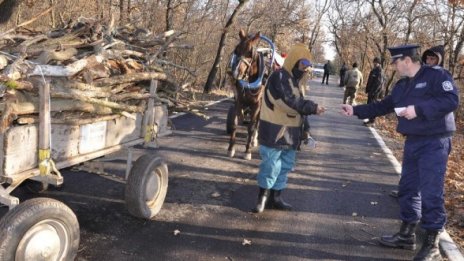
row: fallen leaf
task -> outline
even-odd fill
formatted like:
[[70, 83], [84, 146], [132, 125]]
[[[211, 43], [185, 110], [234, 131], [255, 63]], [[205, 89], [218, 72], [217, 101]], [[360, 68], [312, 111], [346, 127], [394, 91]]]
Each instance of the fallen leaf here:
[[244, 246], [248, 246], [252, 244], [251, 240], [243, 239], [242, 245]]
[[211, 197], [216, 198], [220, 197], [222, 195], [218, 192], [213, 192], [211, 195]]

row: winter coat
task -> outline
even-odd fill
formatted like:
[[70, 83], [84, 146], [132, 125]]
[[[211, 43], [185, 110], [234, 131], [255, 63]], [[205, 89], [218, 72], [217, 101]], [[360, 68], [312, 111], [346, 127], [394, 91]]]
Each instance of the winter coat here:
[[368, 81], [366, 87], [366, 93], [371, 95], [375, 95], [379, 94], [382, 90], [383, 80], [384, 76], [383, 75], [382, 68], [379, 66], [375, 66], [371, 71], [369, 74]]
[[283, 68], [272, 73], [267, 82], [260, 113], [259, 132], [259, 144], [269, 147], [280, 149], [297, 149], [300, 142], [302, 115], [316, 114], [317, 110], [317, 104], [310, 100], [305, 100], [299, 88], [298, 81], [291, 72], [295, 65], [299, 60], [304, 58], [310, 60], [312, 56], [306, 46], [302, 44], [298, 44], [291, 49], [284, 63]]
[[362, 86], [363, 80], [363, 76], [361, 72], [356, 67], [350, 70], [349, 70], [345, 76], [345, 86], [348, 87], [353, 87], [356, 89], [358, 89], [361, 84]]

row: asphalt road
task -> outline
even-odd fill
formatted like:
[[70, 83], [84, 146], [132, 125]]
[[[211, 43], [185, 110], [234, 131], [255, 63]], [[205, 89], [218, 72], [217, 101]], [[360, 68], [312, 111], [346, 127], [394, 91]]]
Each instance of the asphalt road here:
[[63, 171], [65, 186], [60, 189], [52, 189], [39, 195], [33, 194], [20, 187], [16, 193], [23, 200], [30, 197], [43, 196], [55, 198], [67, 204], [76, 214], [80, 223], [81, 239], [77, 260], [110, 260], [114, 261], [137, 260], [361, 260], [411, 260], [414, 255], [413, 251], [385, 248], [378, 245], [377, 238], [384, 233], [398, 230], [398, 205], [395, 199], [388, 196], [389, 191], [395, 188], [398, 181], [398, 175], [368, 128], [364, 127], [361, 121], [353, 117], [347, 118], [339, 114], [339, 105], [342, 100], [342, 90], [333, 83], [321, 87], [317, 78], [309, 92], [309, 97], [329, 110], [322, 116], [312, 116], [312, 132], [318, 143], [315, 150], [299, 152], [295, 171], [290, 174], [288, 188], [283, 194], [284, 198], [295, 207], [293, 212], [267, 210], [259, 216], [250, 212], [256, 201], [257, 194], [256, 177], [259, 161], [259, 154], [255, 148], [252, 161], [244, 161], [245, 128], [240, 128], [236, 158], [227, 158], [228, 138], [225, 134], [225, 117], [231, 101], [223, 102], [209, 107], [207, 111], [208, 119], [187, 114], [173, 119], [175, 130], [173, 134], [160, 139], [160, 148], [156, 150], [134, 149], [134, 154], [157, 153], [165, 158], [169, 166], [169, 185], [167, 197], [160, 213], [151, 221], [132, 217], [126, 210], [124, 200], [124, 182], [117, 177], [123, 177], [125, 165], [124, 156], [117, 156], [108, 165], [106, 171], [116, 179], [69, 169]]

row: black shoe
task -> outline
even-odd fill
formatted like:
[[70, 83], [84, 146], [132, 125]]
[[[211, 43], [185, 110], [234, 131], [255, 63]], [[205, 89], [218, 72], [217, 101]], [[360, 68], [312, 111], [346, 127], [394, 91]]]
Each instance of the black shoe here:
[[261, 213], [263, 212], [265, 208], [270, 195], [270, 190], [268, 189], [259, 188], [258, 201], [258, 202], [255, 208], [251, 210], [253, 211], [251, 212], [257, 213]]
[[281, 196], [281, 194], [282, 190], [271, 190], [271, 194], [272, 208], [276, 209], [281, 210], [289, 211], [292, 210], [292, 206], [284, 201]]
[[416, 261], [438, 261], [442, 260], [442, 258], [438, 247], [439, 239], [439, 231], [431, 231], [427, 230], [426, 232], [426, 236], [424, 239], [423, 244], [420, 250], [414, 258], [413, 260]]
[[385, 246], [397, 248], [402, 248], [411, 250], [415, 250], [416, 248], [415, 240], [416, 238], [415, 234], [415, 230], [417, 223], [407, 223], [403, 222], [402, 224], [399, 232], [393, 235], [387, 235], [383, 236], [379, 239], [379, 243]]
[[398, 198], [398, 191], [396, 190], [392, 190], [389, 194], [389, 196], [396, 198]]

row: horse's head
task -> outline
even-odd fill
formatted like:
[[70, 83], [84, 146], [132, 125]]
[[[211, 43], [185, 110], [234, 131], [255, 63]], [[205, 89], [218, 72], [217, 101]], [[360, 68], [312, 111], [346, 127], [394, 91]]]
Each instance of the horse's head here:
[[261, 34], [259, 32], [254, 35], [246, 35], [242, 28], [239, 33], [240, 43], [235, 47], [234, 52], [237, 62], [234, 74], [234, 78], [238, 80], [242, 80], [241, 79], [250, 81], [258, 72], [258, 57], [257, 46], [260, 40]]

